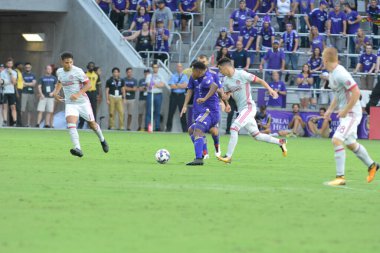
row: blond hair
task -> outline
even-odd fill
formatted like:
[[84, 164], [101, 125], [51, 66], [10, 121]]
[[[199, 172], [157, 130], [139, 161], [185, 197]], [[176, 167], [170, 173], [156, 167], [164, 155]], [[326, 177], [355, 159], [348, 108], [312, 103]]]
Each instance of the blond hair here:
[[330, 47], [325, 49], [324, 50], [322, 54], [322, 58], [326, 59], [324, 60], [330, 63], [338, 63], [338, 52], [336, 48]]

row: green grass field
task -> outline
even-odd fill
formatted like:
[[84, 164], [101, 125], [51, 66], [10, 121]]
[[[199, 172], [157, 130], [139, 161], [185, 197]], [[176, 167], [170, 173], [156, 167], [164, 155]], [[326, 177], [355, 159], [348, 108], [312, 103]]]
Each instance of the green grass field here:
[[[172, 253], [279, 252], [283, 253], [314, 252], [370, 253], [380, 251], [380, 177], [371, 184], [366, 183], [366, 169], [354, 155], [348, 152], [347, 171], [348, 187], [335, 188], [324, 186], [323, 182], [332, 179], [336, 173], [330, 140], [296, 138], [288, 140], [289, 157], [283, 158], [279, 147], [254, 141], [249, 136], [241, 136], [231, 165], [222, 164], [213, 157], [202, 167], [188, 167], [183, 164], [193, 159], [193, 149], [188, 137], [183, 134], [157, 134], [114, 132], [104, 132], [111, 148], [108, 154], [103, 153], [97, 138], [92, 132], [80, 132], [82, 148], [85, 156], [81, 159], [69, 155], [70, 139], [67, 131], [0, 129], [0, 253], [26, 252], [31, 253], [126, 253]], [[170, 163], [163, 165], [157, 164], [154, 159], [155, 150], [167, 148], [171, 154]], [[362, 141], [374, 159], [380, 160], [379, 141]], [[229, 137], [224, 135], [221, 139], [222, 149], [226, 150]]]

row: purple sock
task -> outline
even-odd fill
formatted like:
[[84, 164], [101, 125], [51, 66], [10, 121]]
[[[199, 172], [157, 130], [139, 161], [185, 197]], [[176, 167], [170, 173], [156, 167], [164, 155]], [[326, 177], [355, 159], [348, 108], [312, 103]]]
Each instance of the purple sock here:
[[206, 136], [203, 136], [203, 155], [208, 154], [207, 141]]
[[196, 157], [198, 159], [202, 159], [203, 153], [203, 146], [204, 144], [203, 137], [198, 137], [196, 140], [195, 138], [194, 145]]
[[194, 135], [190, 135], [191, 140], [194, 144], [195, 141], [195, 139]]
[[216, 135], [212, 135], [212, 136], [214, 143], [215, 148], [218, 152], [219, 148], [219, 133], [218, 135], [214, 136]]

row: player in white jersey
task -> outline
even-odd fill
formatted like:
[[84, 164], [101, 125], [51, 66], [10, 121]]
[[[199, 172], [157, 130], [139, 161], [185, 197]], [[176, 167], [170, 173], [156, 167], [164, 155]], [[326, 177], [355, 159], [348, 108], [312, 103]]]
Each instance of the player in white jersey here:
[[359, 101], [360, 91], [356, 83], [349, 72], [342, 66], [338, 64], [338, 51], [334, 48], [328, 48], [323, 51], [322, 57], [325, 68], [329, 71], [329, 85], [334, 92], [335, 96], [328, 109], [324, 117], [329, 118], [332, 112], [338, 107], [339, 125], [332, 139], [333, 146], [334, 144], [336, 167], [336, 178], [326, 184], [333, 186], [343, 185], [347, 184], [344, 177], [345, 173], [345, 163], [346, 157], [344, 144], [368, 167], [368, 174], [367, 181], [370, 182], [374, 179], [376, 172], [379, 168], [379, 165], [372, 160], [367, 151], [361, 144], [357, 143], [357, 128], [361, 121], [362, 115], [362, 109]]
[[[73, 55], [70, 53], [63, 53], [61, 56], [61, 61], [63, 67], [57, 70], [58, 83], [53, 93], [54, 97], [58, 100], [65, 103], [65, 115], [72, 142], [75, 148], [70, 149], [70, 153], [75, 156], [82, 157], [83, 153], [81, 150], [77, 128], [77, 124], [79, 115], [87, 121], [89, 126], [98, 136], [102, 146], [103, 151], [106, 153], [110, 150], [99, 126], [95, 121], [91, 105], [87, 96], [86, 92], [91, 86], [88, 78], [83, 70], [73, 65]], [[63, 89], [65, 98], [62, 98], [59, 94], [61, 88]]]
[[238, 141], [238, 133], [241, 128], [245, 128], [251, 136], [260, 141], [276, 144], [281, 147], [284, 156], [287, 156], [286, 139], [278, 139], [264, 133], [260, 133], [255, 119], [256, 111], [256, 106], [251, 95], [251, 88], [250, 83], [252, 82], [260, 84], [268, 90], [270, 95], [274, 98], [278, 98], [278, 94], [263, 80], [254, 75], [242, 70], [235, 69], [230, 59], [224, 58], [217, 63], [220, 71], [225, 77], [223, 87], [226, 93], [223, 99], [228, 101], [228, 98], [231, 94], [237, 105], [239, 114], [239, 115], [235, 120], [230, 128], [231, 134], [230, 141], [228, 145], [228, 149], [226, 155], [223, 157], [218, 157], [219, 160], [227, 163], [231, 163], [231, 158]]

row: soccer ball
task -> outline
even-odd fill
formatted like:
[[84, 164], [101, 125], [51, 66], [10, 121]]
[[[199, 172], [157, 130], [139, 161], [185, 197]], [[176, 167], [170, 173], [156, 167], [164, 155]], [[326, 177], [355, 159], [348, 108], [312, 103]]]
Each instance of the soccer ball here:
[[164, 149], [161, 149], [157, 151], [155, 155], [156, 161], [161, 164], [164, 164], [168, 162], [170, 158], [170, 154], [168, 150]]

